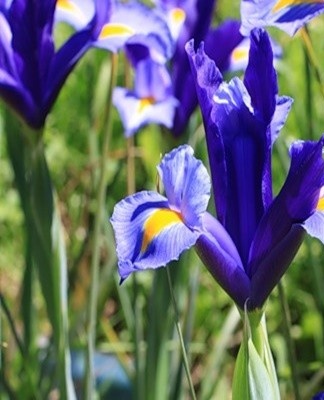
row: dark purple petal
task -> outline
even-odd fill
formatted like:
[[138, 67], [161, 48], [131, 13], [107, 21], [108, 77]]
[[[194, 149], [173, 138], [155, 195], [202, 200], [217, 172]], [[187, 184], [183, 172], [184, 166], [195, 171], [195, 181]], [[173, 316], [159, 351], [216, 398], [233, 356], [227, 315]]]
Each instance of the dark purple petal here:
[[[291, 148], [291, 166], [286, 180], [280, 192], [264, 215], [259, 225], [252, 244], [250, 252], [249, 270], [248, 272], [252, 279], [254, 275], [261, 275], [265, 274], [270, 281], [278, 281], [277, 277], [282, 275], [280, 271], [285, 267], [281, 265], [281, 258], [289, 258], [289, 254], [277, 256], [277, 267], [270, 269], [263, 261], [270, 257], [273, 249], [278, 248], [279, 244], [287, 240], [286, 237], [292, 230], [293, 226], [298, 225], [302, 227], [306, 220], [315, 212], [319, 199], [320, 191], [324, 183], [324, 162], [322, 156], [324, 137], [319, 142], [304, 142], [300, 141], [294, 142]], [[282, 252], [290, 250], [282, 246]], [[266, 273], [260, 270], [266, 269]]]
[[300, 225], [296, 224], [291, 226], [291, 228], [281, 241], [274, 245], [266, 256], [259, 261], [259, 264], [255, 273], [251, 279], [251, 295], [247, 305], [248, 309], [261, 308], [266, 300], [285, 272], [292, 262], [305, 236], [305, 230]]
[[239, 31], [240, 26], [240, 22], [235, 20], [227, 20], [221, 24], [215, 29], [210, 30], [206, 36], [205, 40], [205, 50], [208, 55], [211, 59], [215, 61], [216, 65], [221, 72], [225, 72], [228, 68], [230, 63], [230, 56], [235, 47], [239, 45], [243, 39], [243, 37]]
[[197, 241], [195, 248], [200, 258], [214, 278], [236, 303], [240, 307], [244, 310], [244, 305], [250, 294], [250, 282], [245, 272], [237, 251], [230, 237], [221, 224], [215, 219], [206, 213], [203, 218], [203, 225], [205, 233], [201, 234]]
[[175, 136], [181, 135], [184, 131], [194, 110], [197, 106], [197, 96], [194, 89], [194, 80], [190, 71], [190, 67], [185, 49], [185, 46], [189, 39], [193, 39], [195, 43], [199, 44], [205, 37], [210, 26], [215, 0], [194, 0], [196, 1], [181, 2], [180, 6], [185, 12], [186, 18], [177, 41], [176, 48], [172, 61], [172, 70], [171, 74], [174, 90], [175, 97], [179, 100], [180, 104], [175, 116], [173, 132]]
[[[203, 42], [195, 52], [194, 45], [194, 41], [189, 41], [186, 46], [186, 50], [188, 54], [199, 102], [205, 128], [210, 167], [211, 168], [214, 193], [216, 193], [216, 189], [224, 192], [226, 188], [226, 169], [224, 155], [224, 151], [221, 139], [220, 137], [218, 141], [214, 140], [216, 129], [215, 123], [211, 117], [211, 114], [214, 103], [213, 97], [222, 81], [222, 76], [215, 64], [205, 53]], [[218, 217], [220, 214], [224, 215], [225, 209], [225, 204], [217, 204]], [[218, 171], [217, 175], [213, 171]]]
[[[225, 83], [221, 84], [214, 96], [215, 103], [211, 118], [214, 122], [216, 129], [209, 133], [214, 148], [218, 148], [218, 152], [224, 158], [218, 157], [218, 166], [211, 168], [214, 184], [214, 192], [218, 218], [228, 231], [237, 247], [243, 262], [246, 266], [250, 247], [256, 229], [265, 209], [263, 199], [263, 193], [265, 189], [263, 184], [265, 173], [269, 168], [270, 158], [270, 148], [267, 138], [267, 126], [254, 116], [248, 93], [242, 82], [238, 78], [234, 78], [229, 84]], [[215, 159], [215, 152], [209, 156]]]
[[53, 57], [45, 83], [43, 98], [43, 114], [47, 115], [56, 99], [59, 92], [69, 74], [80, 59], [90, 47], [92, 43], [92, 32], [89, 28], [88, 29], [75, 33], [59, 50]]
[[273, 66], [273, 54], [271, 44], [267, 33], [264, 30], [256, 29], [251, 32], [250, 43], [249, 61], [244, 78], [244, 83], [251, 97], [251, 101], [255, 115], [263, 121], [267, 125], [269, 124], [275, 111], [276, 103], [276, 96], [278, 92], [276, 71]]
[[54, 53], [54, 45], [52, 35], [53, 20], [55, 8], [55, 0], [34, 1], [18, 0], [14, 0], [11, 5], [8, 16], [9, 23], [12, 31], [12, 47], [15, 54], [15, 60], [20, 78], [26, 89], [30, 92], [36, 103], [41, 104], [43, 88], [43, 80], [46, 75], [52, 57]]

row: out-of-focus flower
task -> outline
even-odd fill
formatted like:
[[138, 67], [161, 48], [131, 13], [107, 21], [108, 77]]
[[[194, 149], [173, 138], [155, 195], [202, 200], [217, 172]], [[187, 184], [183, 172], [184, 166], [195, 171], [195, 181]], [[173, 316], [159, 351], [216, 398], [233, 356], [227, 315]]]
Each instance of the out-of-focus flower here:
[[[146, 47], [150, 54], [151, 58], [162, 63], [168, 60], [171, 56], [173, 52], [173, 41], [167, 25], [163, 18], [154, 10], [143, 4], [133, 1], [129, 3], [123, 3], [119, 1], [111, 0], [111, 11], [105, 20], [94, 46], [116, 52], [121, 49], [128, 43], [141, 45]], [[80, 29], [86, 25], [94, 12], [94, 0], [58, 0], [56, 12], [56, 22], [62, 21], [71, 25], [76, 29]]]
[[120, 273], [122, 280], [134, 271], [163, 266], [171, 260], [177, 259], [183, 251], [194, 245], [199, 255], [213, 276], [242, 309], [246, 306], [251, 310], [262, 307], [269, 294], [288, 267], [302, 242], [305, 231], [324, 242], [324, 162], [322, 156], [324, 138], [316, 142], [294, 142], [290, 148], [291, 165], [287, 178], [277, 197], [273, 199], [271, 176], [271, 148], [286, 118], [291, 105], [291, 99], [277, 96], [277, 85], [270, 42], [265, 31], [257, 30], [252, 32], [249, 62], [243, 82], [235, 77], [229, 84], [222, 82], [222, 77], [214, 62], [207, 57], [201, 45], [195, 52], [192, 42], [188, 43], [187, 49], [196, 82], [199, 101], [203, 114], [218, 221], [206, 211], [210, 189], [210, 182], [206, 170], [200, 162], [194, 158], [192, 149], [188, 146], [182, 146], [166, 155], [159, 166], [158, 171], [165, 190], [165, 197], [155, 192], [141, 192], [127, 198], [116, 205], [112, 218], [116, 239]]
[[[196, 0], [195, 5], [197, 12], [197, 19], [188, 18], [185, 22], [178, 40], [175, 53], [171, 61], [171, 76], [173, 84], [175, 97], [180, 101], [175, 116], [172, 131], [175, 136], [183, 134], [188, 123], [190, 117], [198, 105], [198, 101], [193, 78], [184, 45], [190, 38], [194, 38], [195, 42], [199, 42], [205, 39], [208, 50], [213, 53], [216, 65], [218, 65], [222, 72], [226, 71], [229, 64], [230, 56], [232, 52], [243, 39], [239, 32], [240, 22], [230, 20], [225, 22], [216, 28], [210, 29], [210, 23], [214, 2], [208, 1], [208, 9], [203, 7], [202, 1]], [[191, 12], [188, 9], [186, 14]]]
[[89, 48], [100, 32], [101, 17], [109, 13], [109, 2], [96, 1], [96, 12], [90, 22], [85, 28], [71, 36], [63, 46], [56, 52], [52, 34], [56, 0], [31, 1], [25, 0], [15, 0], [11, 2], [2, 2], [0, 9], [0, 95], [23, 119], [29, 125], [35, 129], [41, 128], [58, 94], [68, 75], [78, 61]]
[[293, 35], [302, 26], [316, 16], [324, 12], [324, 4], [323, 0], [242, 0], [241, 5], [241, 16], [242, 24], [241, 31], [243, 35], [248, 35], [252, 29], [260, 27], [272, 26], [276, 26], [287, 32], [288, 34]]
[[118, 87], [114, 89], [113, 99], [113, 103], [118, 110], [124, 127], [125, 135], [129, 137], [145, 125], [151, 123], [161, 124], [168, 128], [171, 128], [175, 109], [178, 103], [172, 94], [172, 86], [169, 74], [165, 66], [150, 59], [151, 58], [147, 58], [137, 63], [135, 69], [135, 76], [134, 89], [130, 90], [125, 88]]

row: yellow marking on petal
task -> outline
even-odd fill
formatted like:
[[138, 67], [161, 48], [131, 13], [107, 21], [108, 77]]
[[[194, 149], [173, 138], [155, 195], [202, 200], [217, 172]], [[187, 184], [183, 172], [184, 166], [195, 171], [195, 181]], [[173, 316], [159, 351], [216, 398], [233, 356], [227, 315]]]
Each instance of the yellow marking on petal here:
[[133, 35], [135, 32], [132, 28], [126, 25], [117, 23], [109, 23], [105, 25], [104, 25], [99, 36], [99, 39], [105, 39], [111, 37], [121, 36], [126, 37]]
[[144, 112], [147, 108], [151, 106], [155, 103], [155, 99], [152, 97], [147, 97], [140, 99], [140, 100], [138, 104], [138, 108], [137, 112], [140, 113]]
[[237, 62], [242, 60], [243, 59], [247, 59], [248, 55], [248, 51], [250, 51], [246, 48], [237, 48], [233, 50], [232, 54], [232, 58], [234, 62]]
[[142, 243], [141, 248], [141, 253], [144, 253], [147, 249], [148, 246], [157, 235], [160, 234], [163, 229], [173, 224], [182, 223], [183, 221], [181, 214], [175, 211], [168, 209], [159, 209], [149, 216], [144, 225], [144, 230]]
[[180, 8], [175, 8], [170, 11], [170, 17], [173, 23], [178, 24], [182, 24], [184, 21], [186, 17], [186, 14], [184, 10]]
[[75, 4], [68, 0], [57, 0], [56, 7], [60, 8], [66, 11], [75, 12], [80, 12], [79, 9]]
[[323, 211], [324, 213], [324, 197], [321, 197], [318, 202], [316, 210], [317, 209], [319, 211]]
[[278, 0], [275, 4], [272, 10], [273, 13], [277, 12], [283, 9], [284, 8], [288, 7], [302, 4], [323, 3], [324, 1], [324, 0]]

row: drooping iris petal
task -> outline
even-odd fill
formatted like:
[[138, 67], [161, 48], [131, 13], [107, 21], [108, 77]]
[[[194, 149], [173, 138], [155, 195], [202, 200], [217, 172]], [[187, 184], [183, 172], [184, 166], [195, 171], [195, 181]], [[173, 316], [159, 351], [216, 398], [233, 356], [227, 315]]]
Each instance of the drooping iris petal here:
[[113, 98], [113, 105], [117, 108], [123, 124], [125, 136], [128, 137], [133, 135], [144, 126], [151, 123], [159, 124], [171, 129], [175, 109], [178, 103], [176, 99], [171, 95], [164, 100], [157, 102], [152, 98], [148, 97], [144, 98], [140, 98], [133, 92], [120, 87], [114, 89]]
[[115, 233], [116, 238], [119, 272], [122, 280], [126, 279], [129, 274], [137, 270], [154, 269], [166, 265], [169, 261], [177, 259], [183, 251], [193, 246], [200, 234], [191, 230], [183, 223], [181, 215], [176, 211], [170, 209], [166, 198], [154, 192], [140, 192], [123, 200], [115, 206], [114, 212], [111, 220]]
[[[291, 156], [291, 166], [286, 180], [280, 192], [264, 215], [259, 225], [250, 250], [249, 273], [253, 280], [255, 275], [264, 275], [265, 279], [278, 282], [284, 270], [289, 264], [282, 266], [281, 259], [285, 259], [284, 255], [277, 254], [276, 260], [276, 265], [267, 265], [267, 259], [273, 260], [272, 252], [283, 242], [287, 240], [286, 238], [296, 225], [306, 229], [314, 229], [310, 221], [308, 226], [307, 220], [313, 216], [317, 209], [321, 189], [324, 183], [324, 162], [322, 154], [324, 138], [317, 142], [306, 142], [300, 141], [294, 142], [290, 150]], [[289, 251], [282, 245], [282, 252]], [[296, 240], [298, 247], [299, 239], [299, 233]], [[324, 227], [316, 227], [319, 232]], [[263, 268], [268, 272], [262, 272]], [[294, 244], [292, 239], [292, 247]]]
[[241, 3], [241, 16], [242, 24], [241, 31], [243, 35], [249, 35], [250, 31], [257, 27], [276, 26], [287, 32], [288, 34], [293, 35], [302, 26], [316, 16], [324, 12], [324, 5], [323, 0], [243, 0]]
[[251, 293], [247, 305], [248, 309], [253, 310], [257, 308], [261, 308], [266, 300], [285, 272], [292, 262], [305, 236], [305, 232], [300, 225], [294, 224], [284, 237], [283, 236], [279, 242], [274, 244], [269, 253], [263, 258], [259, 260], [257, 269], [251, 278]]
[[250, 296], [250, 282], [248, 277], [245, 272], [236, 248], [230, 237], [222, 225], [208, 213], [204, 213], [203, 220], [204, 233], [198, 239], [195, 247], [199, 256], [214, 278], [220, 285], [243, 310], [246, 299]]
[[164, 20], [160, 18], [158, 14], [143, 4], [134, 2], [130, 3], [115, 3], [110, 18], [103, 27], [98, 39], [96, 46], [115, 52], [122, 48], [126, 43], [137, 44], [141, 44], [149, 48], [151, 57], [157, 61], [162, 62], [170, 58], [173, 51], [173, 42], [168, 28]]
[[67, 23], [72, 26], [76, 29], [79, 30], [85, 27], [90, 21], [92, 19], [95, 12], [95, 6], [93, 0], [57, 0], [56, 6], [55, 17], [56, 22], [62, 21]]
[[158, 167], [158, 171], [164, 186], [165, 192], [169, 202], [170, 206], [181, 211], [185, 222], [189, 227], [201, 228], [201, 218], [207, 207], [210, 196], [210, 189], [211, 185], [208, 173], [201, 161], [194, 158], [192, 148], [186, 145], [184, 145], [169, 153], [163, 159]]
[[171, 128], [175, 110], [178, 104], [177, 100], [172, 96], [171, 81], [165, 66], [155, 62], [148, 58], [137, 63], [135, 71], [135, 85], [134, 90], [130, 90], [118, 87], [114, 90], [113, 99], [113, 103], [118, 110], [124, 127], [125, 133], [127, 137], [133, 134], [146, 124], [153, 123], [164, 125], [168, 128]]
[[[189, 207], [175, 209], [174, 204], [170, 204], [167, 198], [154, 192], [144, 191], [128, 197], [116, 205], [111, 221], [115, 232], [119, 265], [119, 272], [123, 281], [131, 273], [137, 270], [144, 270], [150, 268], [156, 268], [166, 265], [169, 261], [177, 259], [183, 251], [193, 246], [202, 232], [202, 227], [198, 227], [201, 217], [205, 210], [195, 201], [188, 201]], [[166, 155], [159, 166], [159, 172], [164, 183], [167, 181], [166, 175], [170, 169], [180, 168], [177, 172], [184, 177], [187, 171], [192, 177], [200, 169], [204, 169], [201, 163], [197, 169], [197, 161], [192, 155], [192, 149], [188, 146], [183, 146]], [[196, 220], [194, 226], [189, 226], [186, 220], [196, 213]], [[206, 184], [201, 190], [203, 204], [205, 201]], [[186, 192], [188, 196], [194, 195], [188, 188]], [[205, 179], [204, 174], [199, 173], [201, 180]], [[195, 191], [195, 195], [200, 196], [199, 191]], [[183, 156], [188, 153], [188, 157]]]

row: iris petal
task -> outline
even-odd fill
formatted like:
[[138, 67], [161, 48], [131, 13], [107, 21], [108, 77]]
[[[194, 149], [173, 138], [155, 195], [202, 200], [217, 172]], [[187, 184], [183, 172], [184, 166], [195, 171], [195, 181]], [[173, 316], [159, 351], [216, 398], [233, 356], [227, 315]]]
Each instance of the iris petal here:
[[196, 245], [196, 249], [199, 256], [214, 278], [242, 309], [244, 309], [244, 304], [250, 293], [250, 284], [249, 279], [245, 272], [241, 261], [235, 246], [230, 237], [222, 225], [208, 213], [204, 213], [203, 220], [204, 233], [198, 239]]
[[138, 98], [135, 93], [119, 87], [114, 89], [113, 98], [113, 103], [118, 110], [123, 124], [126, 136], [128, 137], [132, 135], [145, 125], [151, 123], [155, 123], [163, 125], [171, 129], [174, 114], [177, 104], [177, 100], [171, 96], [160, 102], [156, 102], [151, 98]]
[[258, 29], [254, 29], [251, 33], [250, 40], [251, 44], [250, 45], [249, 62], [244, 77], [244, 83], [250, 95], [255, 115], [262, 120], [267, 125], [269, 124], [275, 111], [276, 101], [276, 96], [278, 92], [276, 71], [273, 66], [273, 53], [272, 48], [268, 34], [264, 30]]
[[211, 185], [208, 173], [202, 162], [193, 157], [193, 151], [191, 147], [187, 145], [183, 145], [167, 154], [158, 167], [159, 174], [163, 183], [167, 198], [171, 207], [180, 211], [184, 218], [185, 223], [189, 226], [199, 228], [201, 225], [201, 218], [207, 207], [210, 196], [210, 191]]
[[128, 197], [116, 205], [111, 220], [116, 236], [119, 271], [122, 280], [126, 279], [131, 273], [138, 270], [153, 269], [166, 265], [169, 261], [178, 259], [181, 253], [195, 244], [200, 232], [192, 230], [183, 223], [181, 214], [174, 210], [170, 209], [166, 198], [156, 193], [143, 191]]
[[294, 35], [299, 28], [316, 16], [324, 12], [324, 5], [322, 0], [248, 0], [243, 0], [241, 3], [241, 16], [242, 22], [241, 31], [243, 35], [248, 35], [251, 30], [256, 27], [276, 26], [282, 29], [291, 35]]
[[[303, 227], [305, 222], [315, 213], [321, 188], [324, 184], [324, 161], [322, 157], [322, 152], [324, 140], [323, 138], [317, 142], [305, 141], [307, 142], [300, 141], [294, 142], [290, 150], [292, 159], [290, 169], [286, 180], [280, 192], [264, 215], [260, 223], [251, 247], [250, 256], [250, 276], [254, 275], [261, 265], [268, 270], [268, 274], [274, 274], [276, 277], [276, 268], [280, 269], [280, 258], [278, 255], [278, 267], [270, 269], [262, 262], [272, 250], [282, 242], [289, 233], [294, 225], [299, 225]], [[305, 229], [312, 229], [311, 225], [312, 221], [310, 219], [308, 224], [306, 222]]]

